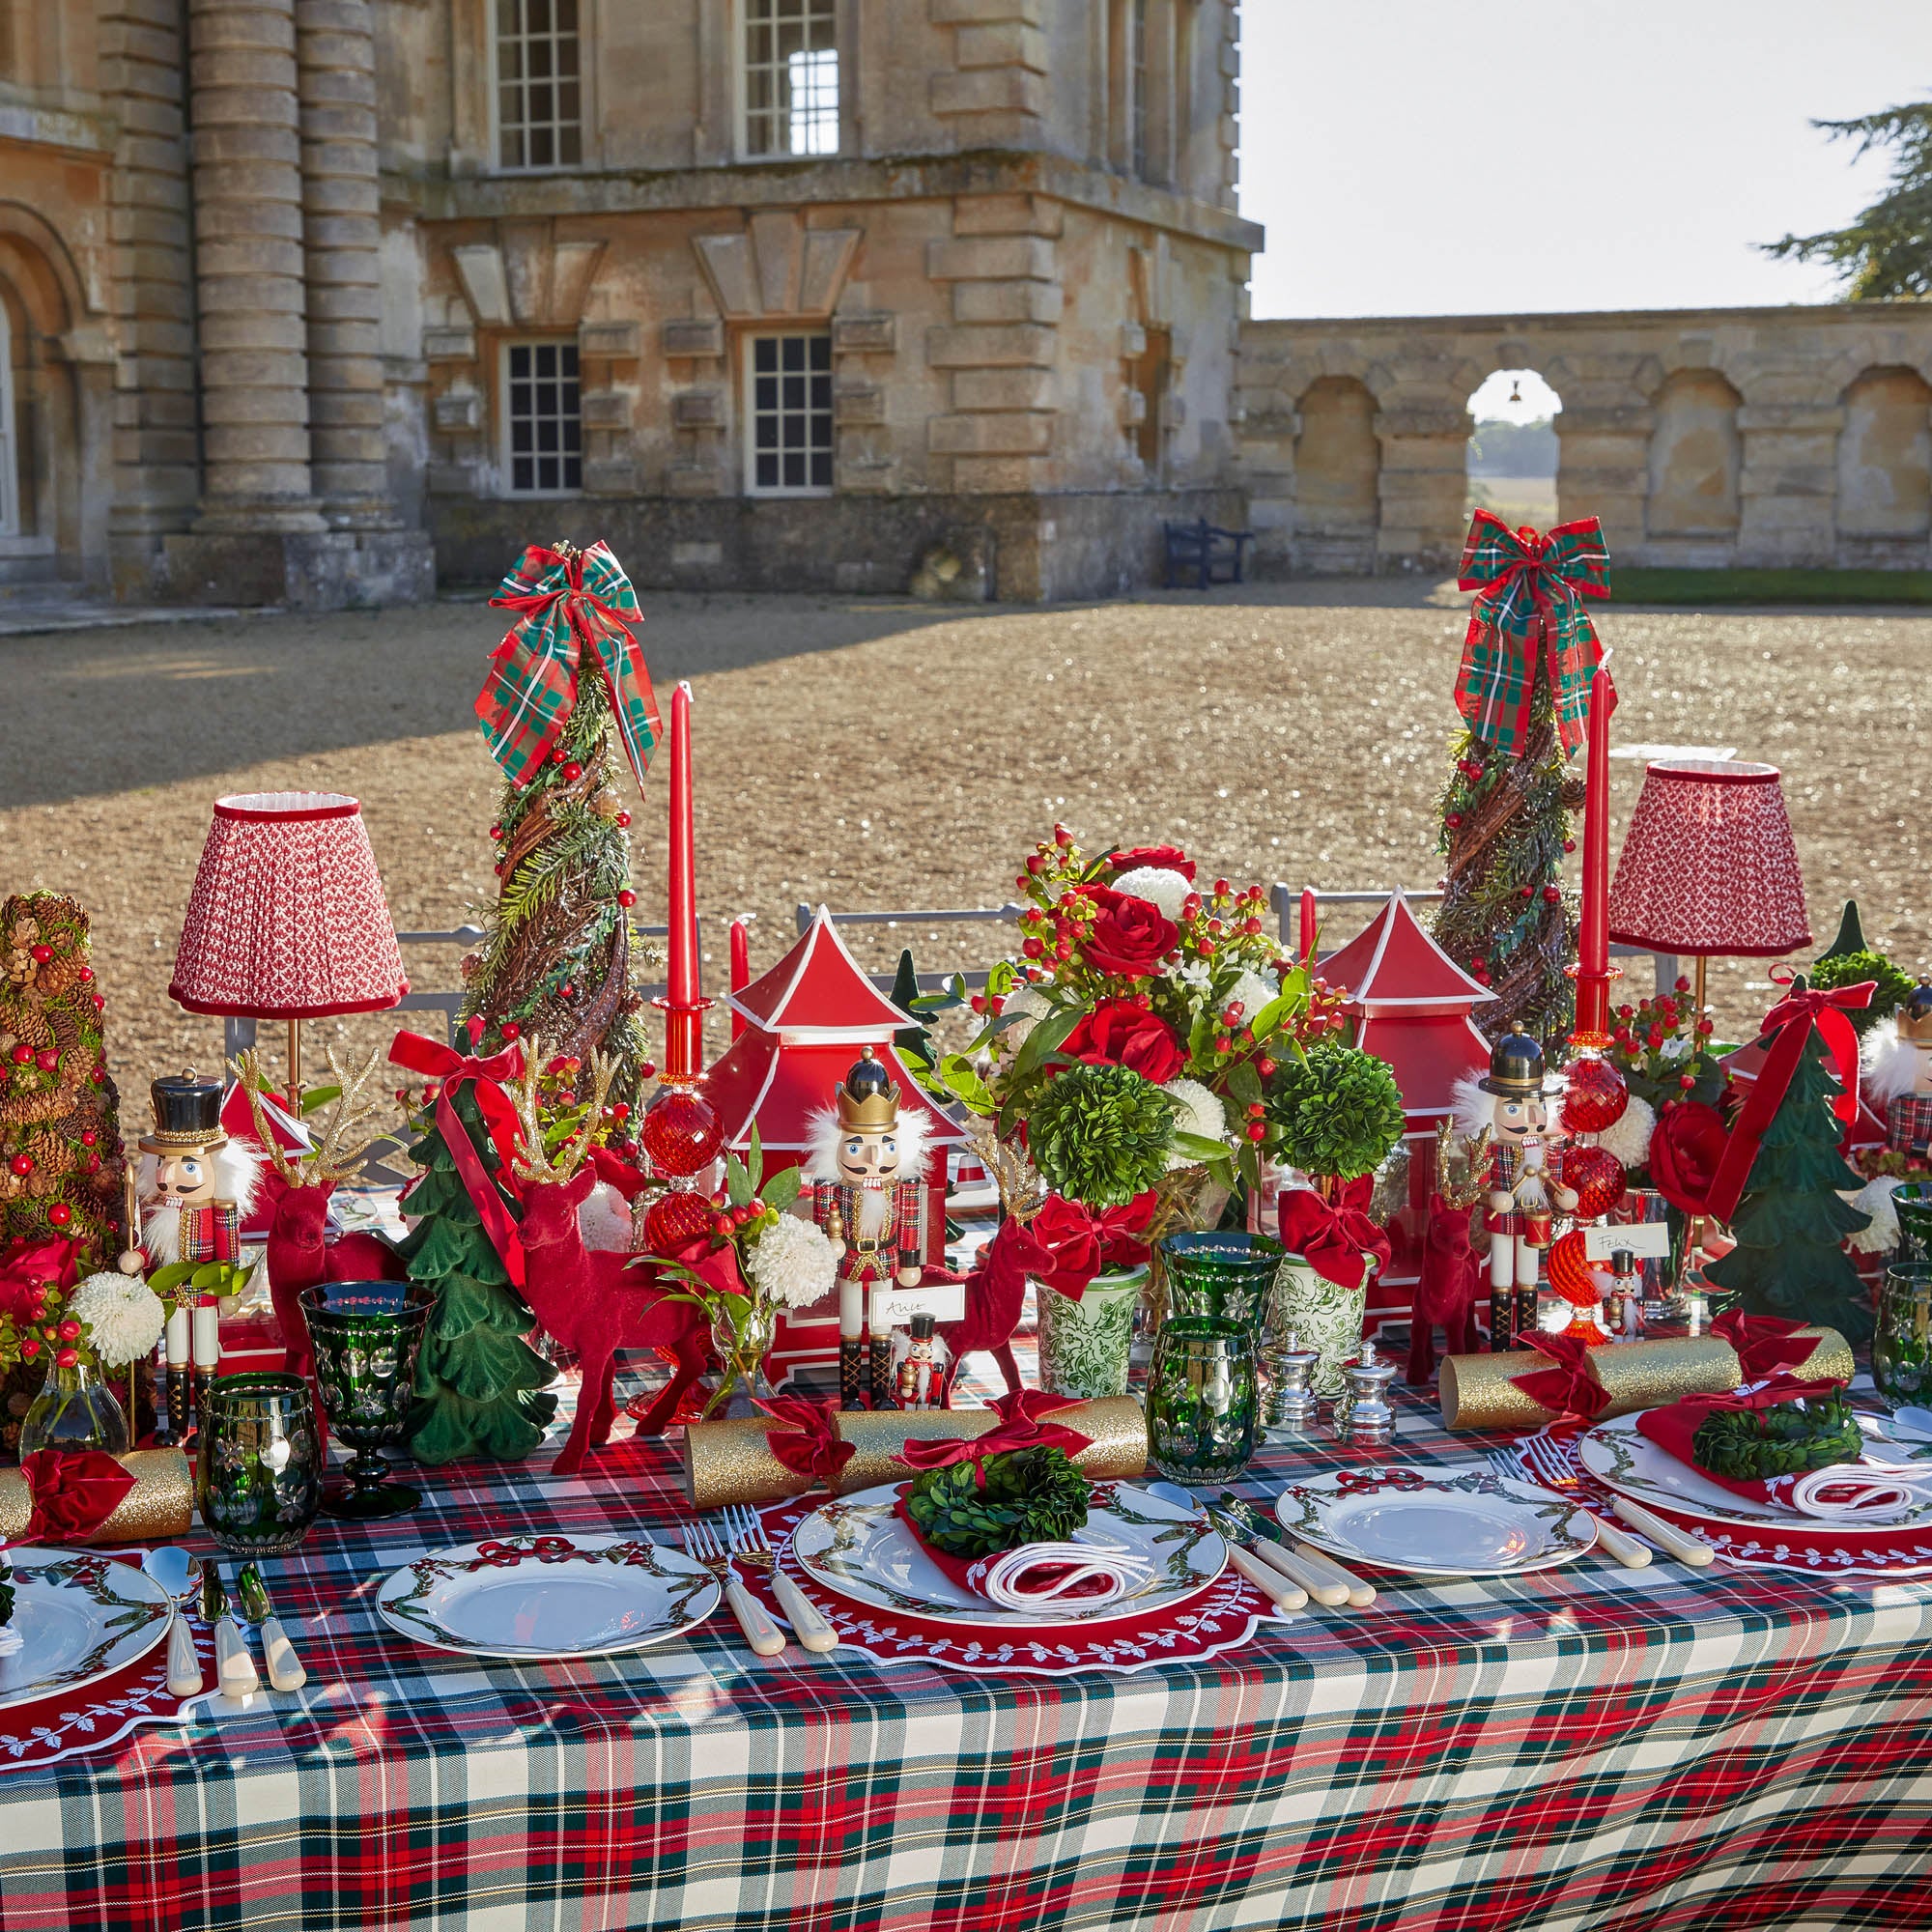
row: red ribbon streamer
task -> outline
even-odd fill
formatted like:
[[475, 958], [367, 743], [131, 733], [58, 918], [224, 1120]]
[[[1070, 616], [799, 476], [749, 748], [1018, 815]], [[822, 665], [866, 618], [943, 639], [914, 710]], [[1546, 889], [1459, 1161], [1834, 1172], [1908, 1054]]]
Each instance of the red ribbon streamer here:
[[1366, 1212], [1374, 1188], [1374, 1175], [1363, 1175], [1341, 1184], [1332, 1203], [1316, 1190], [1299, 1188], [1284, 1191], [1278, 1198], [1278, 1225], [1282, 1241], [1292, 1253], [1299, 1254], [1324, 1279], [1351, 1291], [1363, 1283], [1371, 1257], [1378, 1269], [1388, 1266], [1392, 1250], [1388, 1236]]
[[24, 1458], [19, 1466], [30, 1490], [31, 1512], [23, 1535], [0, 1547], [39, 1543], [59, 1544], [82, 1540], [100, 1528], [135, 1485], [136, 1479], [116, 1458], [100, 1450], [66, 1451], [45, 1447]]
[[1876, 982], [1868, 981], [1833, 989], [1790, 992], [1767, 1014], [1760, 1037], [1771, 1039], [1771, 1048], [1733, 1125], [1709, 1194], [1708, 1210], [1719, 1219], [1728, 1223], [1746, 1188], [1764, 1135], [1781, 1104], [1815, 1026], [1823, 1039], [1844, 1092], [1831, 1103], [1833, 1115], [1847, 1125], [1858, 1118], [1860, 1045], [1847, 1011], [1868, 1007]]
[[1091, 1446], [1092, 1438], [1044, 1418], [1065, 1407], [1077, 1405], [1078, 1399], [1036, 1389], [1021, 1389], [996, 1399], [990, 1406], [1003, 1419], [994, 1429], [975, 1438], [944, 1440], [908, 1439], [895, 1459], [905, 1467], [923, 1471], [970, 1461], [978, 1466], [978, 1483], [983, 1488], [983, 1462], [989, 1456], [1019, 1449], [1042, 1446], [1060, 1447], [1070, 1457]]
[[479, 1111], [500, 1161], [499, 1179], [514, 1193], [513, 1159], [521, 1144], [519, 1122], [502, 1082], [519, 1076], [523, 1068], [522, 1045], [515, 1043], [491, 1056], [467, 1055], [427, 1037], [404, 1029], [395, 1036], [389, 1057], [392, 1064], [440, 1081], [435, 1107], [435, 1121], [483, 1226], [516, 1288], [522, 1292], [526, 1280], [526, 1262], [517, 1226], [454, 1107], [454, 1095], [465, 1086], [472, 1087]]
[[1740, 1358], [1743, 1382], [1751, 1383], [1796, 1369], [1810, 1359], [1818, 1345], [1817, 1336], [1801, 1333], [1804, 1324], [1778, 1318], [1747, 1315], [1743, 1310], [1731, 1310], [1712, 1322], [1711, 1333], [1729, 1344]]
[[1531, 1332], [1520, 1336], [1520, 1341], [1552, 1363], [1552, 1367], [1526, 1372], [1510, 1378], [1512, 1384], [1556, 1415], [1593, 1420], [1606, 1407], [1610, 1397], [1587, 1373], [1591, 1350], [1581, 1338], [1567, 1333]]
[[836, 1427], [837, 1404], [831, 1399], [821, 1402], [799, 1396], [781, 1396], [759, 1401], [757, 1406], [781, 1426], [765, 1432], [765, 1440], [772, 1453], [787, 1469], [830, 1486], [855, 1453], [857, 1445], [838, 1436]]

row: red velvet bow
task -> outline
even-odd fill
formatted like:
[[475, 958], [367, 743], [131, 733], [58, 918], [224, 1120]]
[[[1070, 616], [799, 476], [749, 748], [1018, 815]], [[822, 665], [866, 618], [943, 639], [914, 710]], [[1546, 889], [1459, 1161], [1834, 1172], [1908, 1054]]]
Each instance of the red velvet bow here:
[[1278, 1224], [1281, 1241], [1293, 1253], [1298, 1254], [1324, 1279], [1350, 1290], [1362, 1285], [1371, 1257], [1378, 1268], [1386, 1268], [1392, 1253], [1389, 1236], [1366, 1212], [1373, 1192], [1374, 1176], [1364, 1175], [1342, 1183], [1331, 1203], [1315, 1189], [1286, 1189], [1278, 1198]]
[[80, 1542], [101, 1527], [135, 1485], [135, 1477], [112, 1456], [97, 1450], [71, 1451], [44, 1448], [28, 1455], [19, 1465], [29, 1488], [32, 1509], [22, 1537], [10, 1540], [10, 1544]]
[[1817, 1336], [1800, 1333], [1804, 1324], [1773, 1317], [1752, 1316], [1734, 1309], [1718, 1318], [1712, 1324], [1711, 1333], [1731, 1345], [1742, 1364], [1742, 1381], [1751, 1383], [1794, 1370], [1808, 1360], [1819, 1346]]
[[922, 1471], [969, 1461], [978, 1465], [979, 1484], [983, 1487], [983, 1463], [986, 1457], [1014, 1450], [1042, 1446], [1061, 1447], [1070, 1458], [1091, 1445], [1092, 1438], [1063, 1425], [1043, 1420], [1055, 1411], [1077, 1404], [1078, 1399], [1036, 1389], [1021, 1389], [1000, 1397], [989, 1406], [1003, 1418], [998, 1426], [975, 1438], [944, 1440], [908, 1439], [895, 1459], [904, 1466]]
[[1159, 1203], [1157, 1190], [1150, 1189], [1123, 1206], [1105, 1208], [1093, 1216], [1102, 1268], [1122, 1269], [1139, 1267], [1149, 1261], [1150, 1245], [1147, 1236]]
[[1837, 988], [1790, 992], [1767, 1014], [1761, 1036], [1771, 1040], [1770, 1050], [1736, 1120], [1709, 1193], [1709, 1212], [1728, 1223], [1745, 1190], [1763, 1137], [1781, 1103], [1815, 1027], [1822, 1037], [1843, 1091], [1832, 1104], [1833, 1115], [1849, 1125], [1858, 1115], [1860, 1046], [1847, 1010], [1868, 1007], [1876, 982], [1868, 981]]
[[560, 1535], [538, 1536], [529, 1546], [519, 1546], [497, 1540], [487, 1540], [477, 1545], [477, 1555], [465, 1567], [471, 1572], [487, 1568], [512, 1568], [530, 1558], [546, 1564], [568, 1561], [580, 1553], [568, 1538]]
[[1609, 1403], [1608, 1395], [1587, 1373], [1591, 1350], [1582, 1339], [1570, 1334], [1531, 1331], [1519, 1337], [1527, 1348], [1548, 1358], [1554, 1366], [1510, 1377], [1511, 1383], [1554, 1414], [1594, 1420]]
[[856, 1444], [840, 1437], [836, 1431], [837, 1404], [831, 1398], [822, 1402], [796, 1396], [780, 1396], [758, 1401], [757, 1406], [781, 1426], [765, 1432], [765, 1440], [773, 1455], [788, 1469], [830, 1487], [856, 1451]]
[[[522, 1143], [514, 1106], [502, 1083], [522, 1075], [523, 1050], [517, 1042], [489, 1057], [460, 1053], [450, 1046], [406, 1029], [395, 1036], [389, 1058], [393, 1064], [440, 1082], [435, 1108], [436, 1123], [480, 1219], [514, 1285], [522, 1291], [526, 1279], [525, 1258], [517, 1227], [498, 1188], [517, 1194], [512, 1162]], [[469, 1086], [500, 1164], [495, 1179], [488, 1172], [453, 1104], [458, 1091]], [[474, 1018], [470, 1023], [472, 1044], [482, 1026]]]

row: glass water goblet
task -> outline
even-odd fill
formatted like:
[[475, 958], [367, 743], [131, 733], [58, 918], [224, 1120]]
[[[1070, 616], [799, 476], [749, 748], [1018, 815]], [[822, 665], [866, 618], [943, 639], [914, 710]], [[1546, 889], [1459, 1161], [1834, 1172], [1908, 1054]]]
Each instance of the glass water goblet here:
[[322, 1502], [325, 1513], [339, 1519], [372, 1520], [398, 1516], [418, 1507], [422, 1494], [412, 1487], [391, 1481], [382, 1448], [404, 1440], [412, 1402], [417, 1355], [437, 1297], [432, 1288], [409, 1282], [323, 1283], [302, 1292], [300, 1301], [313, 1351], [315, 1377], [328, 1427], [355, 1452], [346, 1466], [349, 1486], [330, 1490]]

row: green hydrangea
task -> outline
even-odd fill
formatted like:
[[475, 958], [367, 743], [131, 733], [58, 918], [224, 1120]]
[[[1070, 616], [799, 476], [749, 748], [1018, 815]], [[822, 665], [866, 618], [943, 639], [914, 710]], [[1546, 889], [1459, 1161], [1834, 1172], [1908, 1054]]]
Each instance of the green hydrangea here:
[[1269, 1141], [1271, 1153], [1309, 1175], [1350, 1179], [1375, 1171], [1403, 1137], [1406, 1122], [1401, 1096], [1392, 1068], [1375, 1055], [1336, 1042], [1318, 1042], [1303, 1059], [1284, 1058], [1264, 1095], [1268, 1120], [1276, 1131]]
[[1165, 1173], [1176, 1118], [1175, 1102], [1159, 1088], [1126, 1066], [1075, 1065], [1052, 1079], [1033, 1101], [1027, 1120], [1028, 1156], [1044, 1180], [1064, 1197], [1094, 1208], [1123, 1206], [1155, 1184]]

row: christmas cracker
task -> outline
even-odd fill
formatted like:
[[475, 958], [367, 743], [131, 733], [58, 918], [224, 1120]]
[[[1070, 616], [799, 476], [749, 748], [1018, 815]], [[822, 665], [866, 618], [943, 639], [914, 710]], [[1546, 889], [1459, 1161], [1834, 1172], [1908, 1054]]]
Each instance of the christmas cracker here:
[[[187, 1456], [178, 1446], [133, 1451], [117, 1458], [136, 1482], [99, 1529], [79, 1541], [92, 1546], [164, 1541], [185, 1535], [193, 1521], [193, 1486]], [[27, 1479], [17, 1467], [0, 1469], [0, 1539], [16, 1539], [26, 1534], [33, 1505]]]

